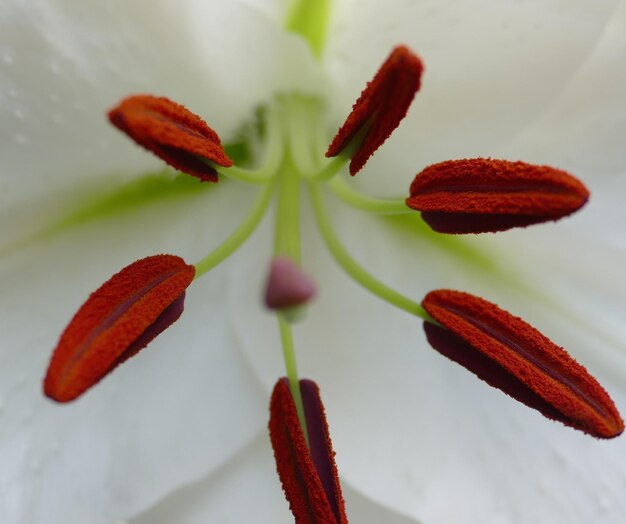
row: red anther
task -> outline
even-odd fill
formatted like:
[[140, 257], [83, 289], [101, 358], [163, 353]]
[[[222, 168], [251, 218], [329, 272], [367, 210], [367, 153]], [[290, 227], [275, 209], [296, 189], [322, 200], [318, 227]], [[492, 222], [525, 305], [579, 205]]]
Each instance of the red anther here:
[[321, 402], [317, 385], [309, 380], [301, 380], [300, 385], [308, 431], [310, 450], [307, 446], [298, 418], [296, 407], [291, 393], [288, 380], [284, 378], [276, 383], [271, 397], [269, 430], [279, 476], [287, 499], [297, 524], [347, 524], [347, 519], [330, 437], [323, 406]]
[[121, 363], [141, 350], [154, 338], [179, 318], [183, 311], [185, 291], [194, 278], [195, 268], [179, 257], [171, 255], [156, 255], [139, 260], [126, 267], [112, 277], [93, 293], [77, 312], [63, 333], [53, 354], [44, 383], [44, 392], [50, 398], [59, 402], [67, 402], [75, 399], [99, 381]]
[[624, 431], [624, 423], [612, 400], [600, 384], [562, 348], [558, 346], [523, 320], [501, 309], [493, 303], [466, 293], [449, 290], [436, 290], [427, 294], [422, 303], [426, 310], [442, 327], [425, 321], [424, 327], [429, 344], [439, 352], [468, 369], [481, 379], [528, 406], [539, 411], [545, 416], [599, 438], [614, 438]]
[[419, 58], [404, 46], [399, 46], [394, 49], [373, 78], [367, 85], [354, 105], [352, 111], [337, 133], [329, 147], [326, 156], [333, 157], [341, 153], [364, 126], [370, 125], [350, 163], [350, 172], [353, 176], [364, 166], [370, 157], [387, 139], [406, 115], [416, 93], [419, 89], [423, 66]]
[[209, 160], [220, 166], [229, 167], [233, 165], [232, 160], [225, 153], [218, 135], [199, 117], [191, 112], [183, 106], [163, 97], [157, 97], [149, 95], [135, 95], [122, 100], [119, 105], [109, 111], [108, 116], [111, 123], [129, 136], [136, 142], [159, 157], [174, 168], [205, 181], [218, 182], [216, 170], [202, 161], [199, 157]]
[[581, 208], [589, 198], [589, 192], [579, 180], [564, 171], [547, 166], [541, 166], [518, 162], [477, 158], [442, 162], [429, 166], [416, 176], [410, 188], [410, 197], [405, 201], [409, 207], [422, 212], [423, 219], [436, 231], [444, 233], [473, 233], [494, 232], [562, 218]]

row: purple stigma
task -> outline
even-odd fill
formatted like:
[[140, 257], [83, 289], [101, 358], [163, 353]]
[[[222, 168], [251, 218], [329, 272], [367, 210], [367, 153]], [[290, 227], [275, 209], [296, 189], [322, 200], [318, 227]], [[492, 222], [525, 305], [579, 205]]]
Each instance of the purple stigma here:
[[302, 305], [311, 300], [316, 295], [316, 287], [312, 279], [296, 264], [289, 258], [282, 256], [278, 256], [272, 260], [266, 287], [265, 296], [265, 304], [270, 309], [281, 309], [294, 307]]

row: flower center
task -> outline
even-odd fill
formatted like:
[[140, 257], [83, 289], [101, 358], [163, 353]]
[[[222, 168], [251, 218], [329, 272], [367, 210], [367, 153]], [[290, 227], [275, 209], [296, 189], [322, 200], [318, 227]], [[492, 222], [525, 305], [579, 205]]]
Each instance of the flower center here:
[[[412, 213], [402, 198], [386, 200], [366, 196], [353, 189], [338, 175], [349, 162], [369, 129], [369, 124], [358, 130], [340, 153], [332, 159], [324, 158], [329, 136], [323, 124], [322, 104], [318, 100], [293, 94], [278, 97], [261, 112], [260, 128], [263, 132], [264, 149], [260, 165], [253, 168], [223, 167], [207, 159], [203, 160], [219, 174], [239, 181], [261, 186], [257, 200], [242, 223], [224, 243], [196, 264], [196, 279], [221, 262], [239, 247], [252, 233], [263, 217], [274, 195], [275, 200], [274, 257], [286, 257], [298, 266], [301, 261], [300, 206], [303, 189], [310, 197], [317, 224], [328, 248], [341, 267], [359, 284], [388, 302], [410, 313], [434, 322], [419, 304], [385, 285], [359, 265], [349, 254], [336, 234], [326, 211], [322, 185], [327, 185], [342, 199], [364, 210], [385, 213]], [[278, 319], [286, 370], [302, 427], [306, 426], [300, 391], [291, 324], [293, 319], [288, 310], [277, 310]]]
[[[274, 249], [268, 304], [276, 311], [288, 379], [304, 438], [308, 437], [290, 323], [296, 319], [291, 306], [301, 306], [312, 297], [314, 287], [301, 268], [300, 207], [302, 189], [306, 188], [320, 233], [334, 259], [357, 283], [387, 302], [425, 320], [427, 330], [435, 326], [456, 334], [475, 345], [481, 358], [496, 362], [497, 356], [488, 352], [492, 341], [482, 329], [482, 337], [469, 337], [467, 326], [447, 323], [424, 306], [388, 287], [359, 265], [349, 254], [337, 236], [326, 212], [322, 184], [327, 184], [341, 199], [365, 211], [402, 214], [422, 211], [422, 219], [435, 230], [447, 233], [473, 233], [496, 231], [562, 218], [581, 208], [589, 197], [585, 186], [569, 174], [552, 167], [489, 159], [469, 159], [443, 162], [426, 168], [412, 182], [409, 199], [382, 200], [361, 194], [336, 175], [349, 163], [350, 175], [357, 174], [405, 116], [421, 83], [423, 62], [406, 46], [396, 46], [358, 99], [324, 154], [327, 141], [320, 101], [295, 94], [279, 96], [260, 111], [260, 125], [248, 141], [265, 146], [259, 167], [236, 166], [223, 148], [219, 136], [202, 119], [179, 104], [164, 98], [145, 95], [129, 96], [108, 113], [112, 123], [169, 164], [204, 182], [217, 182], [220, 175], [261, 187], [257, 201], [238, 228], [218, 247], [192, 267], [196, 279], [227, 258], [252, 234], [276, 194]], [[77, 363], [93, 369], [99, 351], [93, 351], [98, 336], [82, 345], [74, 341], [52, 359], [57, 367]], [[597, 435], [611, 435], [622, 428], [621, 423], [612, 424], [594, 412], [595, 422], [583, 422], [581, 413], [563, 415], [568, 423]], [[187, 283], [165, 302], [149, 297], [138, 310], [161, 314], [184, 294]], [[121, 348], [113, 348], [105, 362], [114, 364], [129, 349], [136, 353], [132, 338], [141, 338], [152, 326], [146, 323]], [[127, 331], [123, 323], [109, 322], [104, 314], [96, 315], [105, 332], [115, 339]], [[525, 385], [555, 408], [551, 388], [537, 382]], [[114, 285], [137, 276], [132, 265], [110, 280]], [[98, 291], [95, 295], [116, 308], [124, 305], [117, 299], [111, 300]], [[477, 325], [495, 306], [486, 302], [485, 310], [476, 317]], [[99, 367], [88, 385], [103, 377]], [[584, 368], [577, 374], [576, 380], [587, 380]], [[506, 362], [514, 358], [515, 351], [507, 353]], [[468, 368], [483, 369], [469, 361]], [[77, 331], [85, 327], [79, 317]], [[601, 397], [594, 386], [592, 396]], [[147, 262], [149, 272], [153, 271], [152, 262]], [[609, 431], [599, 430], [602, 425], [610, 427]], [[59, 384], [52, 378], [52, 389]]]

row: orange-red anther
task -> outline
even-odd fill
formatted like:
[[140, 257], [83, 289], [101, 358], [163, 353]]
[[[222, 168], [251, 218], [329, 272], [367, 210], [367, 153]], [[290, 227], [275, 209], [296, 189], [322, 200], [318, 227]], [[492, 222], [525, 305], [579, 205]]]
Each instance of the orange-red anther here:
[[444, 233], [471, 233], [494, 232], [562, 218], [581, 208], [589, 198], [589, 192], [579, 180], [564, 171], [547, 166], [532, 165], [527, 163], [479, 158], [443, 162], [429, 166], [416, 176], [410, 188], [410, 197], [405, 201], [409, 207], [422, 212], [423, 219], [436, 231]]
[[202, 161], [201, 157], [223, 167], [231, 167], [234, 163], [225, 153], [218, 135], [199, 117], [191, 112], [183, 106], [163, 97], [157, 97], [149, 95], [134, 95], [123, 100], [114, 108], [109, 111], [108, 116], [111, 123], [129, 136], [136, 142], [159, 157], [174, 168], [205, 181], [218, 182], [216, 170]]
[[478, 297], [466, 293], [449, 290], [436, 290], [427, 294], [422, 303], [427, 312], [443, 327], [427, 322], [423, 324], [429, 344], [439, 352], [468, 369], [490, 385], [497, 388], [526, 405], [539, 411], [545, 416], [599, 438], [614, 438], [624, 431], [623, 421], [612, 400], [600, 384], [562, 348], [558, 346], [523, 320]]
[[296, 408], [287, 379], [281, 379], [276, 383], [271, 397], [269, 430], [279, 476], [287, 499], [297, 524], [347, 524], [347, 519], [333, 451], [323, 406], [321, 402], [317, 385], [309, 380], [301, 380], [300, 385], [308, 431], [310, 451], [299, 422]]
[[419, 89], [423, 66], [419, 58], [403, 45], [394, 49], [371, 81], [367, 85], [354, 105], [352, 111], [337, 133], [329, 147], [326, 156], [333, 157], [341, 153], [365, 126], [369, 126], [361, 143], [351, 159], [350, 168], [351, 175], [355, 175], [366, 163], [370, 157], [387, 139], [406, 115], [416, 93]]
[[171, 255], [156, 255], [139, 260], [126, 267], [112, 277], [93, 293], [77, 312], [63, 333], [53, 354], [44, 383], [44, 392], [50, 398], [59, 402], [67, 402], [75, 399], [99, 381], [119, 364], [135, 354], [179, 318], [183, 311], [185, 291], [194, 278], [195, 268], [179, 257]]

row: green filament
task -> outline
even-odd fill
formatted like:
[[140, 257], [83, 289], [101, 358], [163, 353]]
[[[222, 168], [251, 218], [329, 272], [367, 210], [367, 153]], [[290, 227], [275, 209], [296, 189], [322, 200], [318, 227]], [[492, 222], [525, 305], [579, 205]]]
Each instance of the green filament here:
[[329, 182], [330, 187], [340, 199], [358, 209], [369, 212], [385, 214], [394, 214], [417, 213], [408, 207], [403, 199], [381, 199], [365, 195], [352, 188], [345, 180], [340, 177], [336, 177]]
[[281, 108], [276, 104], [271, 104], [264, 113], [268, 116], [266, 117], [267, 139], [265, 145], [265, 156], [264, 160], [259, 168], [248, 169], [235, 166], [226, 168], [213, 163], [205, 159], [200, 159], [209, 164], [220, 174], [237, 181], [255, 184], [263, 184], [268, 182], [275, 176], [279, 169], [283, 160], [284, 150], [281, 128]]
[[195, 264], [196, 271], [195, 280], [221, 263], [233, 253], [247, 240], [257, 227], [264, 215], [272, 195], [274, 187], [273, 184], [268, 184], [260, 193], [250, 212], [234, 232], [216, 249]]
[[336, 235], [331, 225], [324, 206], [318, 185], [312, 183], [309, 187], [311, 199], [318, 227], [328, 249], [337, 262], [348, 275], [369, 291], [392, 305], [426, 321], [436, 323], [420, 304], [404, 296], [381, 282], [368, 272], [351, 257]]

